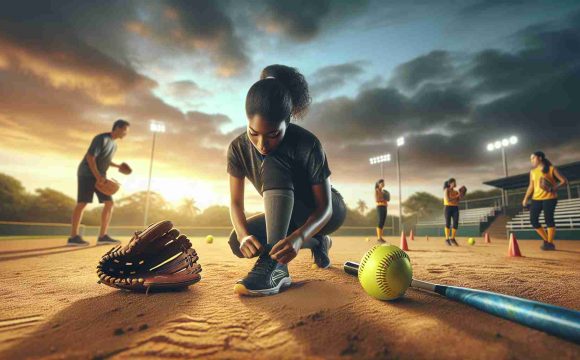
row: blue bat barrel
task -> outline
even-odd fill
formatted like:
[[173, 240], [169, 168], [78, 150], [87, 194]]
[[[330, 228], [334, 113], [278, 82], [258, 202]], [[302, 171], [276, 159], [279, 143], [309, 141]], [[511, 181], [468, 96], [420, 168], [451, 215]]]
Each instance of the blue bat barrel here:
[[467, 304], [483, 311], [551, 334], [580, 344], [580, 312], [565, 308], [520, 298], [491, 292], [450, 286], [436, 285], [435, 292], [450, 298]]

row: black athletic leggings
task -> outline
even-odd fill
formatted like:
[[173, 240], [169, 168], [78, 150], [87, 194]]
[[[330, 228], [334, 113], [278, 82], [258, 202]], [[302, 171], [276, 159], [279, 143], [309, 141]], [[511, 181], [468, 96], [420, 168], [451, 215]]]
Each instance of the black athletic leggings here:
[[543, 209], [545, 222], [547, 227], [555, 227], [554, 214], [557, 203], [557, 199], [550, 199], [548, 200], [532, 200], [530, 211], [530, 220], [532, 227], [536, 229], [541, 227], [541, 224], [539, 222], [539, 215]]
[[378, 223], [377, 227], [381, 229], [383, 229], [387, 215], [387, 207], [385, 206], [377, 206], [377, 211]]
[[457, 206], [444, 206], [444, 213], [446, 226], [447, 228], [451, 228], [451, 219], [453, 219], [453, 227], [454, 229], [458, 229], [459, 217], [459, 207]]
[[[338, 191], [331, 187], [332, 208], [333, 212], [330, 220], [314, 237], [331, 234], [342, 226], [346, 217], [346, 205], [342, 197]], [[267, 236], [265, 214], [261, 213], [247, 219], [248, 229], [249, 233], [257, 238], [263, 246], [267, 246]], [[313, 210], [308, 208], [300, 201], [295, 199], [290, 223], [288, 231], [289, 235], [306, 222]], [[229, 244], [232, 251], [238, 257], [243, 258], [244, 256], [240, 249], [240, 242], [234, 228], [231, 233], [229, 239]]]

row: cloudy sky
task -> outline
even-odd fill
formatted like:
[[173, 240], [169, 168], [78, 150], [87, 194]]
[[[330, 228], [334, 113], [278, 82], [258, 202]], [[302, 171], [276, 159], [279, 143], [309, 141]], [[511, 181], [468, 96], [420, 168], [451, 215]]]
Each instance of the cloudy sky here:
[[[129, 162], [136, 172], [129, 177], [111, 175], [124, 183], [123, 195], [146, 188], [152, 137], [148, 127], [151, 120], [165, 121], [168, 131], [157, 138], [152, 188], [176, 203], [183, 197], [194, 197], [201, 207], [229, 202], [224, 156], [229, 141], [245, 130], [244, 96], [266, 65], [277, 63], [297, 67], [308, 79], [314, 102], [306, 118], [299, 123], [322, 139], [333, 174], [331, 180], [352, 207], [359, 198], [372, 205], [372, 187], [381, 170], [368, 164], [369, 156], [395, 152], [395, 138], [405, 135], [407, 144], [400, 150], [404, 197], [420, 190], [440, 195], [442, 182], [452, 175], [471, 189], [486, 188], [481, 182], [503, 176], [500, 153], [486, 151], [487, 142], [515, 134], [521, 141], [508, 150], [510, 174], [528, 171], [528, 153], [541, 148], [557, 164], [580, 160], [580, 3], [570, 1], [477, 0], [471, 1], [381, 1], [305, 0], [207, 1], [98, 1], [18, 1], [0, 6], [0, 171], [19, 178], [29, 190], [48, 186], [76, 197], [76, 168], [94, 135], [108, 130], [115, 119], [124, 118], [133, 123], [128, 137], [120, 142], [115, 160]], [[386, 185], [396, 194], [394, 165], [389, 163], [385, 168]], [[252, 188], [248, 193], [248, 209], [259, 210], [261, 205]]]

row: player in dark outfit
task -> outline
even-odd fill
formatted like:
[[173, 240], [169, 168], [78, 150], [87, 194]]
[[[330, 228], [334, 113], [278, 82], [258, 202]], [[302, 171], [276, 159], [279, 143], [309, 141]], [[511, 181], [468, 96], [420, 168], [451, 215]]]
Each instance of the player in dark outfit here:
[[385, 184], [384, 179], [379, 179], [375, 184], [375, 197], [376, 203], [377, 217], [378, 223], [376, 229], [377, 237], [377, 241], [382, 243], [386, 242], [383, 237], [383, 230], [385, 222], [387, 215], [387, 207], [390, 200], [390, 195], [388, 191], [384, 188]]
[[[289, 286], [291, 281], [287, 265], [297, 254], [301, 248], [310, 248], [317, 268], [326, 268], [330, 266], [328, 254], [331, 243], [330, 234], [341, 226], [346, 215], [346, 206], [341, 196], [330, 184], [329, 177], [331, 173], [323, 147], [315, 135], [295, 124], [290, 123], [290, 117], [299, 118], [304, 114], [310, 102], [307, 84], [302, 75], [292, 68], [280, 65], [271, 65], [262, 70], [261, 79], [250, 88], [246, 99], [247, 131], [233, 140], [229, 146], [227, 158], [227, 170], [230, 175], [231, 206], [230, 213], [234, 227], [229, 240], [233, 253], [239, 257], [251, 258], [258, 257], [254, 267], [247, 276], [236, 284], [234, 292], [241, 295], [269, 295], [278, 293], [282, 287]], [[246, 219], [244, 212], [244, 177], [248, 179], [264, 199], [265, 213]]]
[[107, 233], [112, 214], [114, 203], [112, 197], [102, 193], [95, 188], [96, 184], [106, 181], [106, 173], [110, 166], [120, 168], [120, 165], [113, 162], [112, 160], [117, 148], [116, 140], [124, 138], [127, 134], [130, 124], [122, 119], [118, 119], [113, 125], [112, 131], [100, 134], [94, 137], [88, 149], [78, 167], [77, 174], [78, 189], [77, 196], [77, 203], [73, 211], [72, 218], [71, 234], [67, 242], [67, 246], [86, 246], [89, 244], [79, 233], [79, 228], [86, 205], [93, 202], [93, 197], [96, 193], [99, 202], [104, 204], [101, 219], [101, 225], [99, 235], [97, 241], [97, 245], [114, 245], [121, 242], [110, 237]]

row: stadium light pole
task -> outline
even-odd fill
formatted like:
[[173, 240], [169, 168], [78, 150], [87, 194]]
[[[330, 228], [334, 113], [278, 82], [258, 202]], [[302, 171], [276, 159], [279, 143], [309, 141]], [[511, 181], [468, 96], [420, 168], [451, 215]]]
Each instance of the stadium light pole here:
[[381, 174], [381, 179], [384, 179], [384, 163], [386, 162], [390, 162], [391, 160], [391, 155], [389, 154], [384, 154], [382, 155], [370, 158], [369, 157], [369, 161], [371, 165], [380, 164]]
[[399, 202], [398, 206], [399, 214], [399, 231], [404, 231], [402, 227], [402, 196], [401, 183], [400, 160], [400, 150], [399, 152], [400, 147], [404, 145], [405, 141], [404, 137], [399, 137], [396, 142], [397, 144], [396, 158], [397, 168], [398, 191], [399, 195]]
[[150, 192], [152, 173], [153, 164], [155, 147], [156, 139], [156, 134], [165, 132], [165, 125], [163, 122], [155, 121], [151, 121], [150, 126], [150, 130], [153, 134], [152, 148], [151, 150], [150, 165], [148, 183], [147, 191], [146, 196], [144, 216], [144, 226], [148, 226], [148, 217], [150, 197]]
[[[490, 152], [497, 150], [501, 150], [503, 166], [504, 168], [504, 176], [508, 178], [508, 169], [506, 153], [506, 148], [514, 145], [518, 143], [518, 138], [515, 136], [510, 136], [512, 137], [501, 139], [503, 140], [497, 140], [487, 145], [487, 150]], [[502, 200], [505, 206], [509, 205], [508, 204], [507, 192], [502, 189]]]

